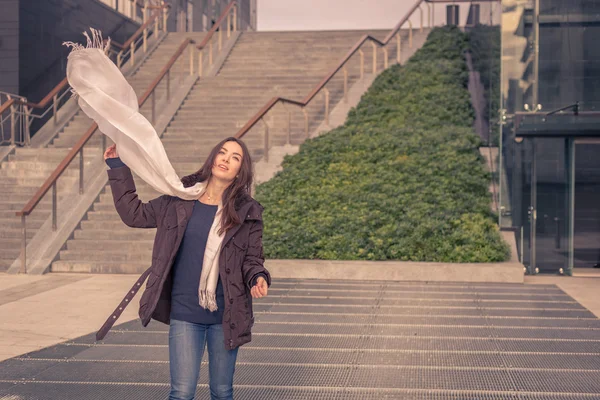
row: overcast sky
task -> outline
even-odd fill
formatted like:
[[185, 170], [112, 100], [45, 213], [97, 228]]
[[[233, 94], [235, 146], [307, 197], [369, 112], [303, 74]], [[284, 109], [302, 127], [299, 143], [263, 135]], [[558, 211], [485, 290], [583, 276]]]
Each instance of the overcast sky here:
[[[258, 0], [257, 6], [258, 26], [258, 31], [273, 30], [328, 30], [361, 29], [385, 29], [394, 27], [398, 22], [415, 3], [415, 0]], [[435, 20], [436, 26], [445, 20], [445, 5], [439, 3], [435, 8]], [[465, 19], [468, 12], [468, 3], [463, 3], [460, 10], [461, 20]], [[414, 27], [419, 27], [419, 11], [417, 10], [412, 18]], [[427, 7], [424, 3], [423, 7], [424, 21], [427, 21]]]

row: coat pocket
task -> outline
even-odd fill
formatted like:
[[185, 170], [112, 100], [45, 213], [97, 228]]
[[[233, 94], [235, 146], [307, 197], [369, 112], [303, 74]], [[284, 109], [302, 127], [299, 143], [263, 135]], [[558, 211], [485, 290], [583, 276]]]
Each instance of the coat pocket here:
[[239, 337], [250, 335], [252, 326], [254, 322], [251, 313], [251, 304], [246, 294], [235, 297], [232, 307], [232, 314], [234, 318], [232, 322], [234, 322], [236, 327], [235, 334]]

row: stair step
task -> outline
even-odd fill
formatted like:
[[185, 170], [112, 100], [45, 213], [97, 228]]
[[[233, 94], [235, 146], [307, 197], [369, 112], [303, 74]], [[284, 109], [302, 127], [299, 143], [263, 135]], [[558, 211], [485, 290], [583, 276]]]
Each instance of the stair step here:
[[[75, 239], [102, 240], [117, 240], [121, 241], [132, 240], [154, 240], [156, 229], [142, 229], [128, 228], [127, 230], [123, 229], [121, 230], [99, 229], [80, 229], [75, 231], [74, 234]], [[6, 237], [12, 237], [11, 235]]]
[[151, 262], [152, 256], [151, 251], [144, 251], [140, 250], [133, 252], [116, 252], [108, 249], [104, 251], [91, 252], [87, 250], [64, 250], [60, 252], [60, 261], [77, 261], [100, 262], [104, 261], [113, 262], [135, 262], [140, 263], [145, 262], [149, 265]]
[[77, 239], [67, 241], [67, 249], [75, 251], [95, 251], [118, 252], [125, 253], [123, 252], [151, 251], [153, 247], [154, 241], [152, 240], [139, 240], [127, 242], [116, 240], [94, 240]]
[[93, 273], [97, 274], [101, 273], [110, 274], [140, 274], [150, 267], [151, 263], [149, 262], [129, 262], [125, 263], [119, 262], [96, 262], [98, 263], [81, 261], [74, 262], [64, 261], [55, 261], [51, 267], [51, 272], [68, 272], [89, 273]]

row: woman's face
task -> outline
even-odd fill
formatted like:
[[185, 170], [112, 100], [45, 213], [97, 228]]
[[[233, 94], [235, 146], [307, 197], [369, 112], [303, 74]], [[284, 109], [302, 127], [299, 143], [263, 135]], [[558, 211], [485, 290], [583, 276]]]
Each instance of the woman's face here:
[[235, 142], [231, 141], [225, 143], [216, 156], [212, 169], [212, 174], [214, 177], [224, 181], [230, 182], [234, 180], [241, 169], [243, 156], [243, 151], [240, 145]]

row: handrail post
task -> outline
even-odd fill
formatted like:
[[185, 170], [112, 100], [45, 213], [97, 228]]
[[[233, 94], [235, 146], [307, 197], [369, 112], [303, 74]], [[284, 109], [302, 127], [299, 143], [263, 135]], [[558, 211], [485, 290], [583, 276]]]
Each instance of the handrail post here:
[[363, 80], [364, 76], [364, 53], [362, 49], [360, 51], [359, 49], [360, 59], [360, 79]]
[[431, 27], [432, 29], [432, 21], [431, 4], [429, 2], [425, 2], [425, 3], [427, 6], [428, 12], [428, 16], [427, 21], [430, 29]]
[[397, 46], [397, 63], [400, 64], [401, 62], [401, 37], [399, 31], [396, 36]]
[[305, 105], [302, 109], [304, 115], [305, 125], [305, 134], [306, 138], [309, 138], [309, 117], [308, 112], [306, 108], [306, 106]]
[[231, 13], [228, 13], [227, 18], [227, 38], [229, 39], [231, 35]]
[[346, 66], [345, 65], [343, 69], [344, 77], [344, 100], [347, 104], [348, 100], [348, 71]]
[[80, 163], [79, 167], [80, 171], [79, 176], [79, 195], [83, 194], [84, 190], [84, 153], [83, 146], [80, 151]]
[[167, 9], [165, 8], [163, 8], [163, 32], [167, 32]]
[[52, 186], [52, 230], [55, 231], [57, 230], [57, 183], [55, 180]]
[[56, 93], [53, 97], [53, 115], [54, 125], [57, 125], [58, 121], [57, 120], [58, 100], [58, 96]]
[[264, 118], [261, 118], [261, 121], [264, 125], [264, 158], [267, 163], [269, 160], [269, 127]]
[[192, 76], [194, 73], [194, 46], [189, 45], [189, 63], [190, 71], [189, 75]]
[[154, 36], [156, 36], [158, 34], [159, 30], [159, 20], [160, 12], [155, 13]]
[[133, 66], [135, 62], [135, 44], [133, 41], [130, 46], [130, 64]]
[[218, 50], [221, 51], [222, 49], [222, 26], [219, 26], [218, 31]]
[[170, 67], [166, 74], [166, 90], [167, 102], [170, 101], [170, 69], [171, 71]]
[[147, 44], [148, 30], [146, 27], [143, 31], [143, 52], [146, 53], [147, 51]]
[[122, 49], [117, 55], [117, 67], [120, 68], [121, 68], [122, 59], [122, 55], [123, 51]]
[[237, 4], [233, 6], [233, 11], [234, 15], [233, 20], [233, 31], [236, 32], [237, 32]]
[[409, 48], [412, 48], [413, 38], [413, 31], [412, 33], [413, 27], [412, 22], [409, 18], [408, 22], [409, 24]]
[[27, 273], [26, 262], [26, 251], [27, 239], [26, 220], [26, 216], [24, 213], [21, 217], [22, 230], [21, 253], [21, 264], [20, 273], [26, 274]]
[[373, 42], [371, 42], [372, 47], [373, 51], [373, 64], [372, 73], [375, 75], [377, 72], [377, 45]]
[[30, 122], [30, 118], [31, 110], [28, 106], [24, 106], [25, 114], [25, 135], [26, 145], [29, 146], [31, 141]]
[[387, 47], [384, 46], [383, 48], [384, 58], [384, 69], [387, 69], [388, 67], [388, 51]]
[[203, 73], [203, 50], [201, 50], [199, 51], [198, 64], [198, 73], [199, 77], [202, 77]]
[[329, 118], [330, 100], [330, 93], [328, 89], [326, 88], [324, 88], [325, 104], [325, 122], [328, 127], [329, 125]]
[[15, 145], [16, 137], [16, 121], [15, 117], [16, 111], [15, 112], [16, 107], [13, 105], [11, 105], [10, 108], [11, 113], [10, 116], [11, 137], [11, 145]]
[[289, 109], [288, 112], [288, 131], [287, 144], [290, 145], [291, 145], [291, 140], [292, 122], [292, 113]]
[[143, 12], [143, 23], [144, 25], [147, 21], [147, 13], [148, 7], [147, 2], [144, 3]]
[[185, 75], [185, 56], [183, 52], [182, 52], [180, 56], [180, 63], [181, 67], [180, 80], [179, 78], [180, 83], [183, 82]]
[[213, 64], [213, 47], [212, 40], [211, 38], [209, 45], [209, 65], [212, 66]]
[[154, 126], [156, 121], [155, 117], [155, 113], [156, 107], [155, 109], [156, 104], [155, 97], [156, 90], [154, 90], [152, 91], [151, 100], [151, 117], [152, 123]]

